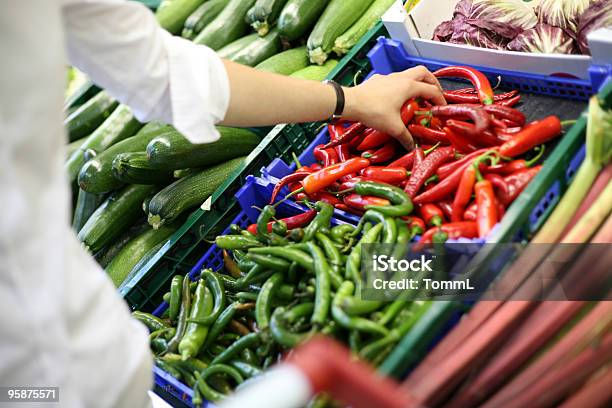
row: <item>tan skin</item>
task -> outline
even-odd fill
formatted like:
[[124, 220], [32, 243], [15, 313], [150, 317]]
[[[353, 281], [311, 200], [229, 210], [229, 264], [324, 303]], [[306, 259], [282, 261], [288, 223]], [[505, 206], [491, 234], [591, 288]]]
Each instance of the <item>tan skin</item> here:
[[[228, 111], [222, 124], [241, 127], [264, 126], [280, 123], [294, 123], [324, 120], [330, 117], [336, 107], [336, 97], [334, 89], [330, 85], [265, 72], [224, 60], [230, 83], [230, 101]], [[410, 150], [415, 146], [410, 134], [402, 122], [400, 116], [400, 110], [405, 101], [412, 98], [421, 97], [439, 105], [446, 105], [438, 80], [424, 67], [417, 67], [404, 71], [384, 76], [376, 75], [361, 85], [351, 88], [344, 88], [346, 101], [343, 118], [353, 121], [358, 121], [389, 134], [401, 142], [403, 146]]]

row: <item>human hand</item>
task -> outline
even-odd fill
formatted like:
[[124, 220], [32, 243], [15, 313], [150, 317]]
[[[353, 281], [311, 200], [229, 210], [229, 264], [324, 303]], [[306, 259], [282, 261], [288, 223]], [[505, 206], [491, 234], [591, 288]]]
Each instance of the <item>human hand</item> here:
[[421, 97], [430, 101], [437, 105], [446, 105], [439, 82], [432, 73], [423, 66], [419, 66], [408, 70], [387, 75], [375, 75], [361, 85], [351, 88], [345, 88], [346, 102], [343, 118], [353, 121], [357, 121], [388, 134], [397, 139], [406, 149], [410, 150], [414, 149], [414, 142], [411, 135], [402, 121], [400, 115], [401, 108], [406, 101], [413, 98]]

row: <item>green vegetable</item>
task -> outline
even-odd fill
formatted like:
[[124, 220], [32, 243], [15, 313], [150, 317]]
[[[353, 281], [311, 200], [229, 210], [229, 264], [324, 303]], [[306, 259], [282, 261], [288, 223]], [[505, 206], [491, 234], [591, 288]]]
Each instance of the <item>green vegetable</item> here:
[[329, 312], [331, 301], [331, 288], [330, 267], [322, 250], [313, 242], [308, 242], [308, 247], [313, 258], [316, 278], [316, 286], [314, 310], [311, 318], [311, 322], [320, 326], [326, 323]]
[[104, 200], [104, 196], [86, 192], [83, 190], [79, 189], [76, 206], [75, 207], [72, 226], [74, 230], [78, 233], [85, 224], [89, 218]]
[[120, 236], [115, 239], [102, 250], [95, 254], [95, 259], [102, 268], [106, 268], [123, 248], [133, 239], [144, 232], [150, 229], [150, 226], [146, 223], [138, 223], [124, 231]]
[[330, 0], [289, 0], [279, 15], [277, 26], [282, 37], [290, 41], [294, 41], [306, 35], [315, 24], [325, 8], [328, 4]]
[[84, 137], [69, 143], [65, 148], [66, 152], [66, 159], [68, 160], [75, 151], [79, 149], [86, 139], [86, 137]]
[[217, 55], [222, 58], [228, 59], [258, 39], [260, 37], [256, 33], [252, 33], [236, 40], [225, 46], [217, 51]]
[[149, 142], [157, 136], [166, 132], [172, 131], [172, 127], [156, 122], [151, 122], [143, 127], [137, 134], [122, 141], [114, 145], [87, 162], [81, 169], [79, 173], [78, 180], [79, 187], [86, 191], [99, 194], [109, 192], [122, 186], [123, 183], [115, 178], [112, 173], [112, 165], [113, 161], [118, 154], [122, 153], [143, 151]]
[[279, 272], [277, 272], [270, 277], [263, 285], [258, 295], [255, 310], [255, 317], [258, 329], [261, 331], [267, 329], [269, 325], [271, 313], [271, 305], [278, 287], [282, 284], [283, 274]]
[[184, 136], [177, 132], [166, 133], [151, 140], [146, 149], [151, 165], [161, 170], [171, 170], [212, 166], [249, 153], [260, 143], [260, 137], [246, 129], [218, 127], [221, 137], [215, 142], [204, 144], [191, 144]]
[[277, 54], [267, 59], [255, 66], [256, 69], [260, 70], [284, 75], [288, 75], [305, 68], [309, 65], [307, 48], [304, 46], [285, 51]]
[[386, 328], [370, 320], [360, 317], [352, 317], [345, 313], [341, 306], [346, 297], [352, 296], [354, 289], [353, 283], [349, 281], [345, 281], [338, 290], [333, 300], [332, 307], [332, 315], [337, 324], [347, 329], [361, 331], [375, 335], [379, 335], [386, 336], [389, 332]]
[[301, 70], [295, 72], [290, 75], [291, 77], [309, 80], [313, 80], [319, 82], [327, 78], [332, 71], [338, 63], [338, 60], [327, 60], [323, 66], [313, 65], [309, 66]]
[[328, 58], [328, 55], [332, 50], [335, 40], [349, 28], [367, 9], [372, 4], [373, 0], [356, 0], [348, 2], [344, 0], [332, 0], [327, 7], [308, 38], [307, 44], [309, 52], [310, 61], [319, 65], [323, 65]]
[[112, 163], [112, 173], [115, 178], [123, 183], [130, 184], [167, 184], [174, 180], [173, 171], [160, 170], [150, 164], [146, 152], [140, 152], [122, 153], [116, 156]]
[[311, 331], [300, 333], [293, 332], [289, 326], [294, 323], [297, 319], [306, 317], [312, 315], [314, 308], [314, 303], [302, 303], [288, 310], [283, 307], [276, 308], [272, 315], [270, 322], [270, 331], [273, 339], [278, 343], [287, 348], [293, 348], [305, 340], [314, 333]]
[[372, 29], [381, 18], [384, 13], [391, 7], [395, 0], [374, 0], [374, 1], [364, 14], [343, 34], [335, 40], [333, 50], [337, 55], [343, 55], [349, 52], [352, 47], [356, 45], [359, 40], [371, 29]]
[[282, 47], [279, 34], [277, 30], [273, 30], [264, 37], [260, 37], [244, 47], [243, 49], [238, 51], [231, 56], [229, 60], [248, 66], [254, 66], [276, 54], [282, 51]]
[[193, 40], [203, 29], [219, 15], [229, 2], [229, 0], [209, 0], [200, 5], [186, 20], [183, 28], [181, 36], [185, 38]]
[[209, 314], [188, 319], [189, 322], [196, 323], [200, 325], [208, 326], [214, 323], [217, 319], [225, 306], [226, 300], [223, 282], [219, 277], [210, 270], [202, 271], [201, 280], [204, 280], [214, 299], [214, 304]]
[[187, 18], [206, 0], [164, 0], [160, 5], [156, 12], [156, 17], [160, 25], [172, 34], [179, 34]]
[[113, 111], [117, 107], [118, 102], [104, 91], [101, 91], [78, 108], [65, 119], [64, 124], [67, 129], [70, 142], [86, 136], [93, 132]]
[[78, 237], [92, 253], [96, 253], [106, 245], [110, 243], [137, 220], [141, 213], [140, 207], [143, 199], [157, 188], [155, 186], [135, 185], [131, 185], [118, 192], [114, 193], [102, 203], [89, 218], [83, 227], [78, 233]]
[[153, 332], [169, 328], [168, 324], [159, 318], [151, 314], [138, 311], [134, 311], [132, 314], [133, 317], [147, 326], [150, 332]]
[[181, 300], [181, 295], [184, 276], [180, 275], [177, 275], [173, 277], [171, 284], [170, 297], [169, 302], [169, 316], [170, 320], [174, 322], [177, 318], [180, 310]]
[[[183, 360], [196, 356], [204, 343], [210, 326], [193, 322], [188, 319], [188, 322], [185, 334], [179, 343], [178, 350]], [[213, 307], [213, 301], [211, 293], [203, 279], [199, 279], [195, 293], [190, 314], [190, 319], [201, 319], [210, 315]]]
[[266, 36], [270, 29], [275, 23], [287, 0], [257, 0], [255, 4], [248, 12], [246, 17], [247, 21], [260, 36]]
[[245, 35], [248, 31], [248, 25], [245, 20], [246, 14], [256, 1], [254, 0], [230, 0], [228, 4], [216, 18], [198, 34], [194, 41], [197, 44], [207, 45], [214, 50], [218, 50], [224, 46]]
[[224, 181], [242, 165], [244, 161], [244, 157], [240, 157], [229, 161], [206, 169], [192, 175], [187, 176], [176, 181], [156, 194], [151, 200], [149, 204], [149, 211], [148, 222], [156, 229], [163, 225], [172, 221], [185, 211], [202, 204]]

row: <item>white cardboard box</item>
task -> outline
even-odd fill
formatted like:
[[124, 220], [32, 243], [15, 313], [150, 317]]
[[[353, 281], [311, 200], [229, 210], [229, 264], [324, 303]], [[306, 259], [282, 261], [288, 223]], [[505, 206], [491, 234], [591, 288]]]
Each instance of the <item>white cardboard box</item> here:
[[[589, 79], [589, 67], [594, 62], [598, 64], [612, 64], [612, 29], [603, 29], [589, 35], [589, 43], [592, 48], [593, 57], [580, 55], [546, 54], [525, 53], [519, 52], [494, 50], [464, 45], [445, 43], [431, 40], [435, 29], [439, 24], [452, 18], [458, 0], [423, 0], [408, 14], [399, 0], [383, 15], [382, 20], [393, 39], [401, 42], [409, 54], [418, 57], [443, 61], [451, 61], [458, 64], [490, 66], [506, 70], [545, 75], [568, 75], [583, 79]], [[532, 7], [537, 6], [539, 0], [532, 0]]]

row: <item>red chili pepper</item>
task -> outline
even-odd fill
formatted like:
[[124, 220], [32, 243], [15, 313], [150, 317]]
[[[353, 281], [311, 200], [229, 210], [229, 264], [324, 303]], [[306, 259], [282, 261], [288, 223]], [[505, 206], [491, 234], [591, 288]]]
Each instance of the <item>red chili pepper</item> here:
[[477, 207], [477, 221], [479, 237], [484, 238], [489, 235], [491, 231], [498, 222], [498, 212], [496, 199], [491, 182], [485, 179], [480, 179], [475, 185], [475, 191]]
[[450, 142], [452, 146], [460, 152], [465, 153], [469, 153], [478, 150], [478, 147], [473, 144], [466, 138], [460, 135], [449, 127], [445, 127], [444, 131], [447, 138]]
[[418, 207], [419, 213], [426, 223], [427, 225], [432, 226], [440, 226], [444, 221], [444, 214], [441, 208], [435, 204], [431, 203], [427, 203], [422, 205]]
[[521, 95], [517, 94], [516, 96], [496, 102], [494, 103], [497, 105], [512, 107], [519, 103], [521, 99]]
[[355, 173], [370, 165], [370, 161], [364, 158], [353, 158], [348, 160], [322, 169], [314, 173], [308, 175], [302, 182], [304, 190], [308, 195], [322, 190], [331, 185], [339, 179], [344, 176]]
[[338, 162], [338, 158], [337, 154], [334, 149], [330, 148], [331, 149], [325, 149], [323, 144], [316, 146], [313, 150], [313, 155], [317, 161], [322, 162], [324, 167], [329, 166]]
[[285, 176], [281, 179], [279, 181], [275, 186], [273, 190], [271, 195], [270, 204], [274, 203], [278, 195], [283, 187], [293, 183], [301, 181], [312, 172], [308, 171], [304, 171], [301, 169], [296, 172]]
[[[461, 90], [451, 91], [444, 91], [443, 93], [445, 100], [449, 103], [461, 104], [480, 103], [480, 99], [476, 94], [476, 90], [473, 88], [466, 88]], [[508, 92], [501, 94], [494, 95], [494, 102], [500, 102], [506, 100], [515, 96], [519, 93], [516, 89]]]
[[489, 105], [494, 103], [494, 92], [487, 77], [484, 74], [477, 70], [466, 66], [448, 66], [433, 73], [437, 78], [444, 77], [456, 77], [469, 80], [477, 90], [480, 101], [484, 105]]
[[420, 235], [424, 233], [426, 229], [426, 226], [424, 220], [416, 216], [410, 215], [412, 216], [407, 216], [401, 217], [402, 219], [406, 221], [414, 236], [415, 235]]
[[313, 163], [310, 167], [311, 172], [314, 172], [322, 169], [324, 167], [321, 164], [317, 163]]
[[469, 203], [472, 197], [472, 193], [476, 182], [476, 169], [474, 164], [470, 164], [465, 170], [462, 175], [455, 195], [453, 200], [451, 222], [458, 222], [462, 220], [465, 206]]
[[477, 133], [473, 124], [462, 121], [449, 119], [447, 122], [447, 127], [451, 129], [455, 134], [481, 146], [491, 147], [500, 145], [502, 142], [492, 133], [488, 130], [483, 132]]
[[545, 149], [543, 144], [540, 150], [536, 156], [529, 160], [519, 159], [521, 160], [515, 160], [505, 163], [501, 163], [487, 168], [487, 173], [492, 173], [504, 175], [509, 175], [529, 168], [536, 164], [540, 160], [544, 153]]
[[374, 181], [376, 180], [366, 178], [362, 176], [355, 176], [350, 179], [345, 181], [339, 186], [338, 191], [343, 191], [353, 189], [358, 182], [363, 181]]
[[509, 188], [506, 182], [503, 177], [498, 174], [490, 173], [484, 175], [484, 178], [490, 182], [493, 186], [499, 190], [504, 194], [508, 194], [509, 190]]
[[458, 160], [443, 165], [439, 167], [436, 173], [441, 180], [447, 177], [453, 173], [457, 169], [466, 163], [471, 162], [478, 157], [485, 153], [491, 149], [480, 149], [465, 156], [464, 156]]
[[404, 190], [413, 199], [428, 178], [435, 174], [438, 167], [442, 164], [453, 159], [455, 154], [455, 149], [451, 147], [443, 147], [435, 150], [428, 155], [418, 167], [414, 166], [411, 176]]
[[[317, 213], [317, 210], [310, 210], [300, 214], [279, 220], [284, 222], [287, 226], [288, 231], [289, 230], [303, 227], [307, 225], [313, 220]], [[253, 234], [256, 234], [256, 224], [252, 224], [248, 226], [247, 230]], [[272, 226], [274, 223], [274, 221], [267, 224], [267, 231], [272, 233]]]
[[402, 167], [406, 169], [408, 168], [412, 168], [414, 161], [415, 154], [415, 150], [413, 150], [394, 161], [389, 164], [389, 167]]
[[360, 216], [363, 215], [364, 211], [361, 211], [350, 207], [343, 203], [340, 203], [333, 206], [337, 209], [346, 212], [356, 215]]
[[325, 145], [325, 149], [348, 143], [354, 138], [363, 132], [366, 128], [366, 126], [360, 123], [355, 123], [346, 128], [343, 133], [337, 132], [338, 136], [334, 141], [331, 135], [332, 131], [330, 134], [330, 139], [332, 139], [329, 143]]
[[411, 124], [407, 127], [412, 136], [422, 143], [434, 144], [439, 143], [447, 145], [449, 144], [449, 141], [445, 133], [445, 132], [433, 129], [419, 125]]
[[387, 134], [377, 130], [375, 130], [365, 137], [361, 143], [357, 146], [356, 150], [363, 151], [375, 148], [381, 146], [393, 138]]
[[396, 142], [392, 141], [372, 152], [367, 151], [362, 154], [362, 157], [369, 159], [372, 164], [384, 163], [392, 160], [398, 150], [399, 150]]
[[320, 191], [310, 195], [309, 198], [310, 200], [315, 202], [317, 201], [321, 201], [334, 205], [342, 202], [339, 198], [335, 196], [335, 195], [325, 191]]
[[450, 175], [443, 179], [430, 190], [424, 192], [414, 198], [413, 202], [417, 204], [422, 204], [432, 202], [436, 202], [454, 193], [460, 181], [464, 171], [472, 162], [465, 162], [460, 166]]
[[443, 212], [445, 217], [445, 218], [450, 220], [452, 216], [452, 201], [448, 200], [442, 200], [438, 202], [438, 205]]
[[504, 179], [508, 187], [508, 194], [500, 193], [499, 196], [499, 200], [506, 208], [514, 201], [527, 186], [530, 182], [538, 173], [543, 166], [539, 165], [531, 168], [525, 169], [505, 177]]
[[374, 129], [368, 128], [362, 133], [357, 136], [351, 140], [348, 144], [349, 148], [354, 150], [355, 149], [362, 143], [364, 139], [375, 131]]
[[468, 206], [463, 215], [463, 219], [466, 221], [474, 221], [474, 223], [477, 219], [477, 205], [475, 201], [473, 203]]
[[377, 206], [385, 206], [390, 205], [390, 201], [386, 199], [378, 197], [372, 196], [364, 196], [356, 194], [349, 194], [343, 198], [343, 202], [348, 206], [362, 211], [366, 211], [365, 207], [370, 205]]
[[504, 215], [505, 215], [506, 209], [505, 207], [498, 198], [496, 195], [496, 200], [498, 215], [498, 219], [501, 220], [502, 220]]
[[393, 185], [397, 185], [408, 178], [408, 174], [406, 169], [402, 167], [378, 166], [371, 166], [363, 169], [362, 175], [367, 178], [386, 183]]
[[421, 250], [424, 246], [433, 242], [433, 239], [436, 234], [443, 233], [446, 239], [451, 239], [455, 240], [461, 238], [465, 238], [469, 239], [478, 237], [478, 228], [476, 222], [457, 222], [451, 223], [444, 224], [440, 227], [435, 227], [430, 229], [424, 233], [418, 243], [412, 249], [417, 252]]
[[561, 133], [562, 129], [561, 123], [558, 117], [554, 116], [549, 116], [533, 126], [528, 126], [518, 133], [510, 140], [501, 145], [499, 151], [502, 156], [509, 157], [515, 157], [524, 153], [536, 146], [544, 143], [555, 138]]
[[491, 120], [492, 127], [501, 129], [505, 130], [508, 126], [505, 122], [501, 120], [494, 117], [492, 117]]
[[309, 200], [309, 196], [306, 194], [302, 192], [295, 194], [295, 201], [307, 201]]
[[476, 105], [467, 105], [454, 105], [436, 106], [431, 109], [431, 114], [435, 117], [437, 116], [448, 119], [457, 119], [468, 118], [474, 122], [474, 130], [476, 135], [483, 132], [489, 128], [491, 124], [491, 120], [489, 115], [484, 108]]
[[526, 118], [524, 114], [516, 109], [508, 106], [500, 105], [489, 105], [484, 107], [484, 110], [488, 113], [493, 115], [497, 118], [501, 120], [506, 120], [511, 122], [511, 124], [517, 124], [514, 126], [523, 126], [526, 122]]
[[417, 103], [414, 99], [411, 99], [404, 103], [404, 104], [401, 109], [400, 114], [402, 120], [405, 125], [406, 125], [414, 118], [415, 112], [419, 109], [419, 105]]

